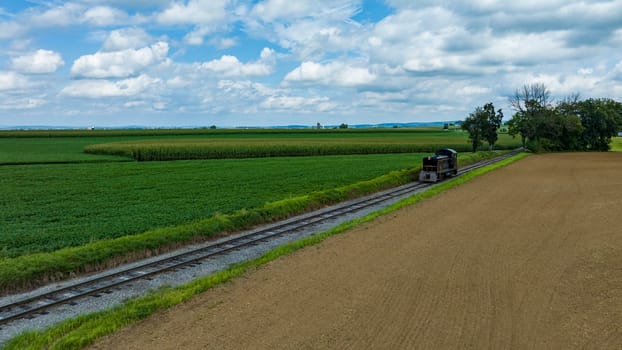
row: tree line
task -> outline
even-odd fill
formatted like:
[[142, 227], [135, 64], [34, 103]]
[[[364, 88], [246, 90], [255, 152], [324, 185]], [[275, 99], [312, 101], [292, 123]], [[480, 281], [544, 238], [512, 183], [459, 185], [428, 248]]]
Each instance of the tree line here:
[[[555, 103], [550, 99], [550, 92], [544, 84], [530, 84], [517, 89], [509, 101], [514, 113], [511, 119], [507, 121], [508, 133], [514, 137], [520, 136], [524, 147], [536, 152], [543, 151], [607, 151], [612, 138], [622, 129], [622, 103], [608, 98], [604, 98], [580, 100], [578, 94], [571, 95]], [[497, 140], [497, 132], [502, 124], [503, 114], [501, 109], [495, 110], [493, 103], [488, 103], [481, 107], [477, 107], [463, 122], [461, 128], [469, 133], [469, 138], [473, 151], [478, 151], [485, 140], [492, 151]]]

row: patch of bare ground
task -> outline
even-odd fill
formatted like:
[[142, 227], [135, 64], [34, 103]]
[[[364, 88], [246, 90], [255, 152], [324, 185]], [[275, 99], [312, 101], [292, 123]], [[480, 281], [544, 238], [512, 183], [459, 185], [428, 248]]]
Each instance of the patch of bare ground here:
[[155, 315], [142, 322], [103, 339], [92, 348], [99, 349], [556, 349], [622, 349], [622, 153], [574, 153], [535, 155], [485, 175], [433, 198], [382, 217], [370, 223], [268, 264], [245, 276], [207, 292], [182, 305]]

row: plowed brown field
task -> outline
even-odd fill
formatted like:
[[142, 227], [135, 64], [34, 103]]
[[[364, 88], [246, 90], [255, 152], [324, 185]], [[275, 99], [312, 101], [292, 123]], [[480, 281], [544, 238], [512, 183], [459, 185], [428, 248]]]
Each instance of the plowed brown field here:
[[535, 155], [485, 175], [433, 198], [390, 214], [375, 221], [273, 262], [243, 277], [207, 292], [182, 305], [161, 313], [102, 340], [93, 348], [102, 349], [577, 349], [622, 349], [622, 153], [576, 153]]

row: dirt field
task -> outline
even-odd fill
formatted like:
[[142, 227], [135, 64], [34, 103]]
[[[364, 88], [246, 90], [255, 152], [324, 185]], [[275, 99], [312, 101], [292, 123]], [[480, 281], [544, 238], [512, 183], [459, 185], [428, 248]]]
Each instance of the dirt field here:
[[438, 196], [381, 218], [371, 223], [269, 264], [245, 276], [102, 340], [93, 348], [102, 349], [582, 349], [622, 349], [622, 153], [590, 154], [575, 153], [533, 156], [483, 176]]

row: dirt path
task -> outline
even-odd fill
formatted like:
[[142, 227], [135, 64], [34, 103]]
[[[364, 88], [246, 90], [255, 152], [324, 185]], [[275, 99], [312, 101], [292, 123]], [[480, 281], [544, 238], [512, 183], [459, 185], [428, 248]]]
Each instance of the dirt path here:
[[622, 349], [622, 153], [590, 154], [575, 153], [533, 156], [430, 199], [271, 263], [244, 277], [208, 292], [182, 305], [104, 339], [93, 348], [100, 349], [565, 349]]

